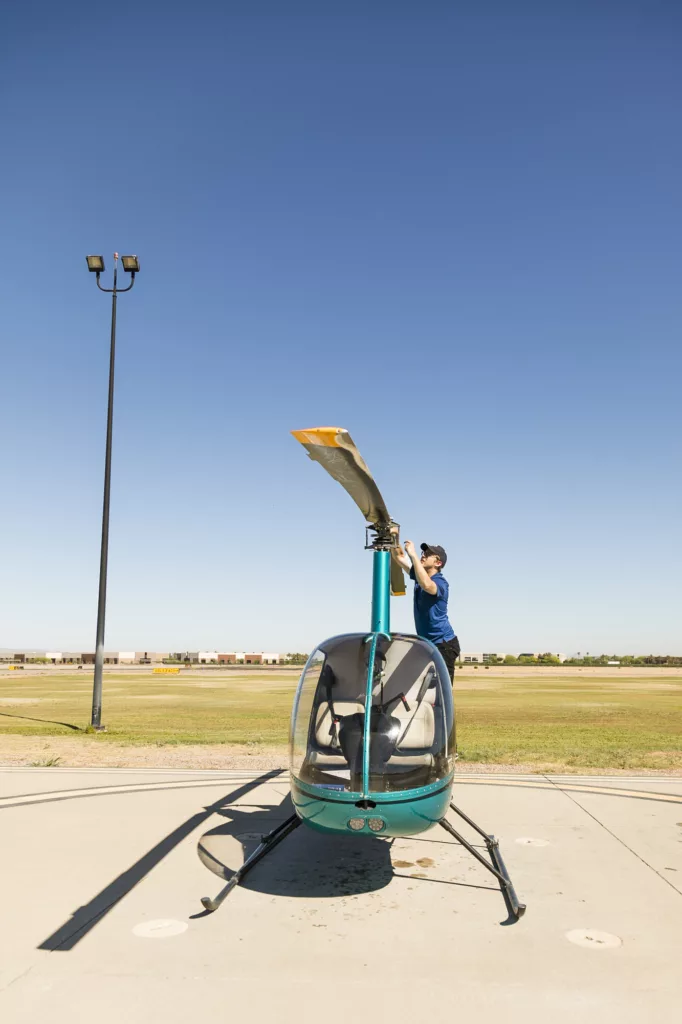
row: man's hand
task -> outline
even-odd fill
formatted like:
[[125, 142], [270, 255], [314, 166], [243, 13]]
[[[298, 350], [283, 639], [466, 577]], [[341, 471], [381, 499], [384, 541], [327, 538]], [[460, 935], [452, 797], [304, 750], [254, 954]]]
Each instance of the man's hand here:
[[[391, 557], [408, 573], [411, 567], [411, 562], [402, 546], [396, 542], [396, 546], [391, 548]], [[392, 526], [391, 532], [397, 540], [399, 531], [397, 526]]]
[[433, 582], [421, 563], [421, 555], [418, 554], [412, 541], [406, 540], [404, 545], [408, 556], [410, 558], [414, 572], [416, 581], [421, 587], [425, 591], [431, 595], [437, 594], [437, 586]]

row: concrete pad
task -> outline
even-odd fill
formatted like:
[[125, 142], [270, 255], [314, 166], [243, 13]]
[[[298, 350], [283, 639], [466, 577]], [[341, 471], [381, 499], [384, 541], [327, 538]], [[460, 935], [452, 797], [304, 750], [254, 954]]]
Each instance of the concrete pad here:
[[[573, 1023], [577, 1014], [597, 1013], [601, 1024], [644, 1024], [659, 1014], [674, 1018], [682, 995], [680, 921], [682, 898], [661, 869], [682, 847], [682, 797], [671, 786], [669, 804], [602, 793], [604, 780], [592, 780], [598, 792], [574, 792], [532, 777], [455, 785], [455, 801], [482, 826], [500, 837], [505, 861], [528, 914], [511, 926], [495, 880], [440, 828], [407, 840], [321, 836], [301, 827], [255, 868], [214, 915], [203, 915], [199, 899], [222, 888], [222, 875], [237, 867], [258, 836], [289, 814], [287, 777], [263, 781], [245, 774], [49, 771], [0, 772], [0, 819], [4, 824], [0, 859], [5, 927], [0, 934], [0, 1017], [14, 1024], [49, 1018], [50, 1023], [184, 1021], [191, 1015], [219, 1021], [234, 1014], [296, 1022], [424, 1018], [424, 1014], [475, 1014], [478, 1021]], [[576, 944], [566, 937], [579, 931], [617, 936], [621, 944]], [[637, 792], [660, 791], [661, 779], [645, 779]], [[197, 852], [210, 853], [210, 872]]]

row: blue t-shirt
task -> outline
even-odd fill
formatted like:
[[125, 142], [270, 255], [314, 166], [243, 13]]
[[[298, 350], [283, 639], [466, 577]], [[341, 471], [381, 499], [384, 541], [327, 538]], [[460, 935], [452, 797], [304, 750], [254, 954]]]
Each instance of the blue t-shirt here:
[[447, 607], [449, 592], [449, 586], [447, 581], [440, 572], [433, 575], [430, 579], [437, 587], [437, 593], [432, 595], [422, 589], [416, 579], [413, 566], [410, 571], [410, 579], [415, 580], [414, 599], [414, 616], [416, 633], [434, 644], [438, 644], [451, 640], [456, 636], [448, 618]]

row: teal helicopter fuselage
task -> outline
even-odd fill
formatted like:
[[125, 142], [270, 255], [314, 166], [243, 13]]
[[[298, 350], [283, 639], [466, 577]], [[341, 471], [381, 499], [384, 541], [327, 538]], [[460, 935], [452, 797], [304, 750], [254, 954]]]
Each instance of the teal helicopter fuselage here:
[[452, 688], [445, 663], [436, 647], [421, 637], [390, 632], [390, 550], [373, 550], [372, 628], [369, 633], [337, 636], [319, 645], [309, 658], [298, 685], [292, 713], [290, 743], [291, 794], [297, 816], [310, 828], [326, 833], [407, 837], [425, 831], [444, 818], [451, 800], [455, 757], [455, 733]]

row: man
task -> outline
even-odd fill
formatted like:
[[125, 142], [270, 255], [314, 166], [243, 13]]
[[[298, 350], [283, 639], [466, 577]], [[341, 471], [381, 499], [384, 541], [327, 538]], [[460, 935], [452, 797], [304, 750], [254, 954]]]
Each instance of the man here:
[[415, 630], [418, 635], [428, 640], [438, 648], [445, 662], [452, 682], [454, 682], [455, 662], [460, 653], [460, 645], [448, 618], [447, 608], [449, 592], [449, 584], [440, 571], [446, 565], [447, 555], [443, 548], [437, 545], [421, 544], [421, 556], [416, 552], [413, 542], [406, 540], [403, 548], [399, 546], [391, 550], [392, 556], [415, 582], [414, 601]]

